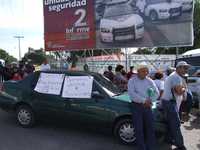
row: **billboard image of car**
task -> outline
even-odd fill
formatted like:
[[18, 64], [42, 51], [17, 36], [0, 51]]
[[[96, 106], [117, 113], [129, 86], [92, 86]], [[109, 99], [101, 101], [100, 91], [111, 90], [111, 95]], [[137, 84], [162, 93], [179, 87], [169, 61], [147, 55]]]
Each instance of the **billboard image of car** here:
[[105, 10], [104, 15], [100, 22], [100, 37], [102, 42], [114, 42], [127, 40], [131, 40], [142, 38], [144, 33], [144, 22], [142, 18], [138, 13], [137, 15], [137, 11], [127, 3], [123, 3], [116, 6], [114, 5], [108, 5]]

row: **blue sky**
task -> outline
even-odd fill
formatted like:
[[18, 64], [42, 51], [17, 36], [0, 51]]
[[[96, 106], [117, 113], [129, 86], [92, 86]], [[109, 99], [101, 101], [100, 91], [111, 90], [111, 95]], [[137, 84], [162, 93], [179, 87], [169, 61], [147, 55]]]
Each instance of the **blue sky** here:
[[36, 49], [40, 48], [44, 48], [44, 41], [43, 20], [43, 1], [41, 0], [0, 0], [0, 48], [5, 50], [11, 55], [17, 58], [19, 58], [18, 40], [13, 36], [24, 36], [24, 37], [21, 41], [21, 49], [22, 57], [27, 51], [29, 46]]

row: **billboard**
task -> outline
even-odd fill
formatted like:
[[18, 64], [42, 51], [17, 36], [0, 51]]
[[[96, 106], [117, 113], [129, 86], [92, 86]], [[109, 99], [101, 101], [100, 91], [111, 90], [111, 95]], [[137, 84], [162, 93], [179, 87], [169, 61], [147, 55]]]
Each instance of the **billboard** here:
[[185, 46], [189, 46], [193, 45], [193, 0], [43, 0], [44, 10], [44, 26], [45, 48], [47, 51], [58, 50], [76, 50], [87, 49], [110, 48], [141, 47], [164, 47]]

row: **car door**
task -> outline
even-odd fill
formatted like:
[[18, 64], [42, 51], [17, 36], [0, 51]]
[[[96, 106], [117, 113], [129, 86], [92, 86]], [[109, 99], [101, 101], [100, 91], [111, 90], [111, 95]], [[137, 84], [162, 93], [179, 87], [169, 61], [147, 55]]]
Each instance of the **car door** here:
[[35, 109], [38, 113], [42, 115], [56, 117], [60, 117], [64, 116], [65, 102], [62, 100], [60, 95], [54, 95], [39, 93], [35, 91], [34, 91], [32, 96], [33, 98], [33, 104]]
[[105, 108], [107, 107], [105, 106], [109, 105], [109, 98], [96, 82], [94, 80], [92, 90], [92, 97], [90, 98], [62, 98], [66, 101], [65, 110], [67, 112], [69, 112], [71, 117], [70, 118], [75, 121], [79, 121], [85, 123], [104, 124], [105, 124], [110, 121], [110, 110]]
[[61, 97], [61, 94], [57, 95], [52, 94], [42, 93], [39, 92], [34, 90], [34, 87], [33, 87], [31, 95], [32, 99], [32, 104], [35, 110], [38, 114], [43, 115], [55, 117], [62, 117], [64, 115], [65, 105], [66, 104]]

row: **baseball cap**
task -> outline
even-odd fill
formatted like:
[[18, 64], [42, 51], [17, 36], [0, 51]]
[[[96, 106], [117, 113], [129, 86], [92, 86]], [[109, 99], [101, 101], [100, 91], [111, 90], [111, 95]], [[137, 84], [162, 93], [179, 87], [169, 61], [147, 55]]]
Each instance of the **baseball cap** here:
[[184, 61], [181, 61], [177, 63], [176, 68], [182, 66], [190, 67], [190, 63], [189, 65], [188, 63]]
[[143, 62], [144, 63], [140, 63], [137, 67], [137, 70], [145, 68], [148, 68], [148, 65], [147, 64]]

